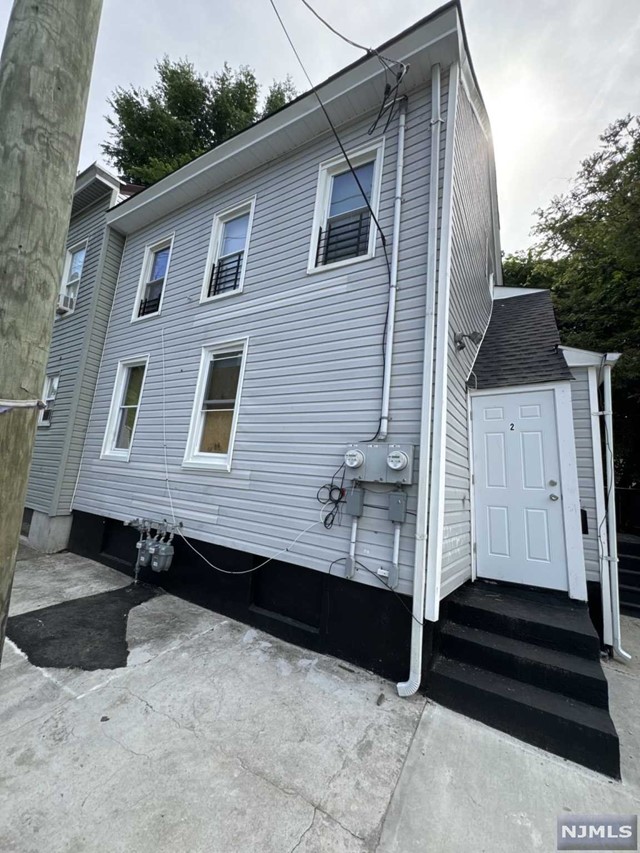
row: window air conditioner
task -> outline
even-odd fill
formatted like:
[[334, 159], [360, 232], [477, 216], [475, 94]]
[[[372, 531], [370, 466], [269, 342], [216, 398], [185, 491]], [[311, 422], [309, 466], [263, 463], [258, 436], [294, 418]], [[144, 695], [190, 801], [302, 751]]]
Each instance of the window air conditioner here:
[[59, 315], [63, 315], [69, 313], [74, 310], [75, 301], [75, 297], [70, 295], [64, 294], [60, 294], [58, 297], [56, 312]]

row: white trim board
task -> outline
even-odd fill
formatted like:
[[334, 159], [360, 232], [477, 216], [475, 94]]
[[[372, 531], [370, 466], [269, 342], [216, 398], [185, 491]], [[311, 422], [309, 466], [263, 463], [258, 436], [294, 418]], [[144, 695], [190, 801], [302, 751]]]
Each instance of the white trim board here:
[[523, 288], [500, 285], [495, 287], [493, 291], [493, 299], [496, 300], [525, 296], [537, 293], [545, 292], [545, 288]]
[[615, 364], [620, 357], [620, 353], [600, 353], [561, 345], [560, 350], [564, 357], [567, 364], [570, 368], [575, 367], [601, 367], [605, 364]]
[[[435, 371], [433, 409], [432, 457], [430, 475], [427, 542], [427, 570], [425, 618], [430, 621], [437, 621], [439, 616], [444, 529], [447, 409], [450, 279], [454, 158], [454, 147], [459, 81], [459, 66], [455, 62], [450, 69], [445, 146], [441, 217], [441, 228], [438, 279]], [[429, 428], [429, 424], [422, 424], [423, 429]]]
[[603, 618], [603, 641], [605, 645], [613, 646], [612, 608], [608, 559], [609, 555], [608, 530], [606, 515], [605, 497], [606, 491], [601, 450], [601, 432], [598, 393], [598, 368], [591, 366], [588, 370], [589, 401], [591, 414], [591, 432], [594, 469], [594, 484], [596, 507], [596, 532], [597, 536]]

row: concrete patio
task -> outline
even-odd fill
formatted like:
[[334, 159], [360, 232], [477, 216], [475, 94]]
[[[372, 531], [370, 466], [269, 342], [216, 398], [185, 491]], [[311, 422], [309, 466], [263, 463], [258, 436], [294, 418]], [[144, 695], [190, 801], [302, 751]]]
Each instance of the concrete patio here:
[[[625, 642], [635, 659], [630, 666], [608, 662], [613, 714], [622, 742], [623, 782], [615, 782], [519, 742], [418, 697], [401, 701], [390, 683], [340, 661], [310, 653], [165, 593], [130, 608], [126, 636], [129, 652], [125, 667], [102, 669], [35, 666], [21, 649], [7, 641], [0, 673], [0, 737], [4, 758], [0, 770], [0, 851], [26, 853], [66, 851], [230, 853], [333, 853], [365, 851], [386, 853], [555, 850], [555, 816], [561, 812], [634, 813], [640, 811], [640, 714], [640, 621], [624, 619]], [[42, 611], [42, 626], [56, 611], [55, 605], [119, 590], [125, 598], [131, 580], [118, 572], [71, 554], [44, 556], [23, 548], [14, 586], [12, 616]]]

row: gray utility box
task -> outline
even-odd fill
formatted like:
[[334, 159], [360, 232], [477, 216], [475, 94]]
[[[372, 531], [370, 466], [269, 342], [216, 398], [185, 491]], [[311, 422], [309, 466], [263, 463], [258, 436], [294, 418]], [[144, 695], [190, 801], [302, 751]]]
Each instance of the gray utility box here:
[[348, 446], [345, 453], [345, 477], [350, 480], [405, 485], [411, 485], [413, 481], [414, 445], [407, 444], [371, 443], [373, 444], [353, 444]]

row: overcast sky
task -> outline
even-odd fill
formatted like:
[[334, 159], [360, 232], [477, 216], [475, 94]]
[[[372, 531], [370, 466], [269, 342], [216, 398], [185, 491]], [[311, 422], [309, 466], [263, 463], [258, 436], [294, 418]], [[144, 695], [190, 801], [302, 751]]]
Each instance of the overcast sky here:
[[[503, 249], [509, 252], [531, 244], [532, 211], [566, 188], [581, 159], [597, 148], [599, 134], [610, 121], [629, 112], [640, 113], [640, 4], [638, 0], [462, 0], [471, 54], [492, 125], [496, 153]], [[199, 71], [216, 71], [226, 61], [233, 65], [250, 64], [263, 84], [291, 74], [300, 91], [307, 86], [267, 0], [235, 0], [234, 4], [207, 0], [105, 0], [80, 161], [80, 170], [101, 157], [100, 144], [106, 137], [107, 98], [117, 85], [149, 87], [154, 81], [154, 62], [162, 55], [191, 58]], [[353, 40], [372, 46], [382, 43], [442, 4], [426, 0], [312, 0], [319, 12]], [[297, 0], [275, 0], [315, 84], [362, 55], [326, 30]], [[0, 31], [3, 39], [11, 0], [0, 0]]]

